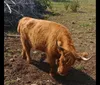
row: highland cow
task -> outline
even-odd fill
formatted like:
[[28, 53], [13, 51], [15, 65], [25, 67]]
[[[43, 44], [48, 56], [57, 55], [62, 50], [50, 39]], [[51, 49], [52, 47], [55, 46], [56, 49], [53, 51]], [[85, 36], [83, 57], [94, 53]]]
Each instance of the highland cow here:
[[[50, 75], [52, 75], [52, 76], [56, 74], [57, 73], [59, 73], [59, 74], [64, 76], [65, 75], [66, 75], [68, 71], [71, 67], [74, 64], [75, 60], [88, 60], [92, 57], [86, 58], [85, 56], [89, 55], [88, 54], [87, 52], [80, 53], [76, 52], [76, 50], [73, 43], [70, 32], [69, 32], [68, 28], [58, 23], [51, 21], [44, 20], [31, 18], [29, 17], [26, 17], [22, 18], [19, 22], [17, 30], [20, 34], [20, 37], [22, 45], [22, 57], [27, 60], [28, 63], [31, 63], [30, 51], [32, 47], [33, 50], [39, 50], [45, 52], [47, 55], [46, 59], [50, 66]], [[55, 68], [56, 61], [57, 59], [57, 64], [58, 66], [57, 71], [56, 73]]]

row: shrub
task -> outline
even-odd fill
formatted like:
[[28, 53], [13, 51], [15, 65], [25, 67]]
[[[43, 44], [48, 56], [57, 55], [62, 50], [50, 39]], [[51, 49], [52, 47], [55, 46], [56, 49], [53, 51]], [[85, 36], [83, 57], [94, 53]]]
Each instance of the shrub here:
[[45, 11], [48, 9], [46, 8], [48, 8], [52, 9], [51, 2], [51, 0], [4, 0], [4, 30], [8, 30], [13, 29], [11, 30], [15, 29], [14, 30], [18, 27], [17, 26], [19, 19], [23, 17], [24, 16], [28, 16], [36, 18], [44, 18]]
[[70, 7], [73, 12], [77, 12], [77, 10], [79, 7], [79, 1], [78, 0], [74, 0], [70, 3]]
[[35, 2], [36, 8], [39, 12], [43, 13], [41, 12], [44, 12], [47, 8], [52, 9], [51, 2], [50, 0], [34, 0]]
[[69, 7], [73, 12], [77, 12], [77, 10], [79, 7], [79, 1], [77, 0], [71, 0], [73, 1], [69, 0], [71, 1], [66, 1], [66, 3], [64, 3], [64, 6], [67, 11]]
[[64, 3], [64, 6], [67, 11], [69, 6], [69, 5], [68, 1], [67, 3]]

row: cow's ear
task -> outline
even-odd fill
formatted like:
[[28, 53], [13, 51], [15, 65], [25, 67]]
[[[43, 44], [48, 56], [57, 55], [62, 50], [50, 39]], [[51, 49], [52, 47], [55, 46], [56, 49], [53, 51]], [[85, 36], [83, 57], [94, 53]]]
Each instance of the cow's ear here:
[[56, 41], [57, 49], [60, 51], [58, 52], [64, 51], [64, 48], [60, 45], [62, 45], [61, 41]]
[[61, 51], [65, 51], [63, 50], [65, 49], [60, 46], [58, 46], [58, 49]]

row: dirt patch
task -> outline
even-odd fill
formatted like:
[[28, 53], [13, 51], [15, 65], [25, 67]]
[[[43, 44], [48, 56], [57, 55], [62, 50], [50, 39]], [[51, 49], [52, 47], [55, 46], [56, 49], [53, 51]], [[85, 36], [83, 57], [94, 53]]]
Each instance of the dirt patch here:
[[[69, 72], [67, 76], [63, 77], [59, 75], [54, 77], [53, 79], [48, 73], [49, 71], [49, 65], [45, 62], [40, 62], [41, 56], [41, 52], [38, 52], [32, 55], [33, 64], [28, 64], [23, 58], [22, 60], [21, 53], [21, 43], [19, 38], [15, 38], [5, 37], [4, 50], [4, 56], [5, 54], [4, 61], [4, 85], [95, 85], [95, 74], [92, 73], [95, 73], [94, 66], [91, 64], [96, 62], [95, 61], [93, 57], [89, 62], [85, 62], [85, 63], [83, 61], [81, 65], [84, 65], [85, 64], [85, 69], [83, 69], [79, 70], [75, 69], [75, 66], [77, 67], [79, 63], [80, 62], [76, 62], [76, 63], [74, 67], [72, 67], [72, 68]], [[92, 75], [94, 76], [91, 76]]]

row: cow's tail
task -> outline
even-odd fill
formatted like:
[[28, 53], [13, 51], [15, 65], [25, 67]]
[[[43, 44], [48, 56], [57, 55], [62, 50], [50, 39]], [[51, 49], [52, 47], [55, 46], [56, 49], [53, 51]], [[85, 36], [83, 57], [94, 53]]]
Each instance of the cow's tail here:
[[18, 23], [17, 32], [20, 33], [20, 22]]

